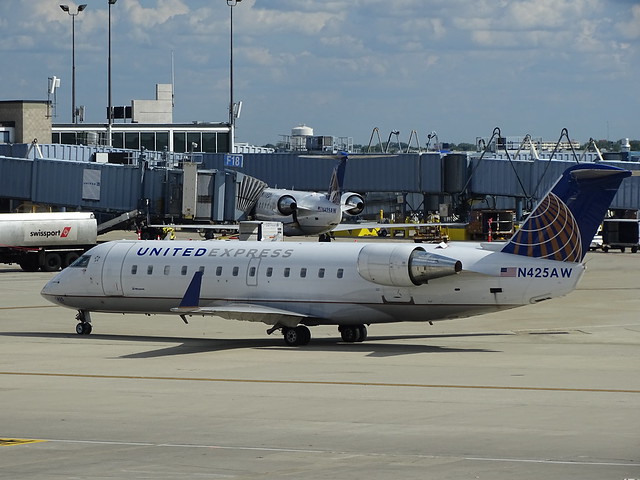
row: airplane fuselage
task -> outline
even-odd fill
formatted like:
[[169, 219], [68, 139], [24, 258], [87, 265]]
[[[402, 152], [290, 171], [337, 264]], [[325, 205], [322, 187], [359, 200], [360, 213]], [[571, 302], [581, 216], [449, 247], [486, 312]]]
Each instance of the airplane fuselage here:
[[[119, 312], [170, 313], [179, 303], [195, 272], [203, 271], [200, 306], [217, 306], [249, 304], [284, 310], [301, 315], [300, 323], [309, 325], [326, 324], [350, 325], [408, 321], [437, 321], [515, 307], [566, 294], [574, 289], [584, 270], [583, 264], [544, 260], [503, 253], [474, 244], [451, 244], [445, 249], [432, 245], [417, 246], [407, 243], [354, 243], [198, 241], [119, 241], [102, 244], [92, 249], [74, 265], [53, 278], [42, 290], [43, 296], [60, 305], [75, 309], [98, 312]], [[462, 262], [462, 273], [451, 272], [420, 284], [410, 273], [410, 260], [416, 250], [419, 254], [452, 257]], [[266, 316], [261, 322], [274, 325], [274, 317]]]
[[342, 214], [340, 205], [330, 201], [325, 193], [300, 191], [281, 189], [266, 189], [259, 198], [256, 204], [254, 214], [255, 220], [270, 221], [275, 221], [283, 223], [284, 234], [288, 236], [303, 235], [319, 235], [330, 231], [341, 222]]

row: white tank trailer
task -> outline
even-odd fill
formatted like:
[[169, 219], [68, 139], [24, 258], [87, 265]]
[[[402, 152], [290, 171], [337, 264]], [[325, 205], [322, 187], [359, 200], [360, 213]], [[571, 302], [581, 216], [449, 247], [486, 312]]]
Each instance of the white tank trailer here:
[[24, 271], [56, 271], [67, 266], [77, 259], [84, 252], [97, 244], [97, 222], [92, 212], [52, 212], [50, 213], [16, 213], [0, 214], [0, 262], [7, 264], [18, 263]]

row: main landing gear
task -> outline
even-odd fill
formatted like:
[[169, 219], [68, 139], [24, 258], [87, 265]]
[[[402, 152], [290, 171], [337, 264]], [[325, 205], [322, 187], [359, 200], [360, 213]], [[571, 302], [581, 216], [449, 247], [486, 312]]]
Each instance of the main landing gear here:
[[89, 311], [79, 310], [75, 318], [80, 322], [76, 326], [76, 333], [79, 335], [88, 335], [92, 332], [92, 328], [90, 315]]
[[365, 325], [359, 324], [361, 325], [342, 325], [338, 327], [340, 333], [343, 341], [348, 343], [363, 342], [367, 337], [367, 329]]
[[302, 346], [306, 345], [310, 342], [311, 338], [311, 333], [308, 327], [300, 325], [296, 327], [283, 327], [282, 332], [285, 342], [289, 346]]
[[[299, 325], [295, 327], [286, 327], [277, 325], [266, 331], [270, 334], [277, 330], [281, 330], [285, 343], [289, 346], [303, 346], [309, 344], [311, 337], [311, 333], [308, 327], [304, 325]], [[340, 325], [338, 329], [344, 342], [350, 343], [363, 342], [367, 337], [367, 329], [365, 325]]]

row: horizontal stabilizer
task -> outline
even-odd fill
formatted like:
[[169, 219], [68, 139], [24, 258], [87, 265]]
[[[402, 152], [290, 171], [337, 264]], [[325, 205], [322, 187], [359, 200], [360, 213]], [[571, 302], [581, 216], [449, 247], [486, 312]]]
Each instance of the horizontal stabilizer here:
[[296, 205], [296, 212], [299, 214], [308, 215], [317, 212], [317, 208], [309, 207], [303, 205], [297, 204]]

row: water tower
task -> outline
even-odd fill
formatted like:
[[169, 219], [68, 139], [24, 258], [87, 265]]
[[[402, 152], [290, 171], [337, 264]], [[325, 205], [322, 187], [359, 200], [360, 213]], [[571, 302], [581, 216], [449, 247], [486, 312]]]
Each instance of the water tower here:
[[298, 126], [291, 129], [291, 149], [294, 151], [306, 151], [307, 138], [313, 136], [313, 128], [310, 127], [303, 124]]

